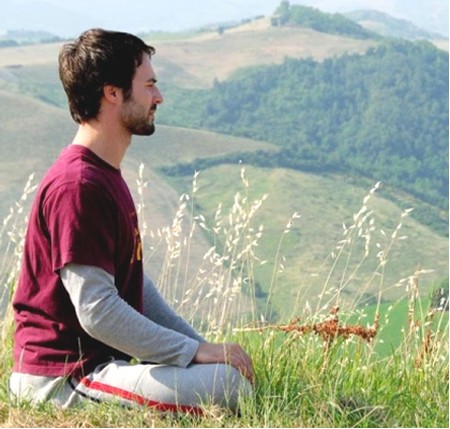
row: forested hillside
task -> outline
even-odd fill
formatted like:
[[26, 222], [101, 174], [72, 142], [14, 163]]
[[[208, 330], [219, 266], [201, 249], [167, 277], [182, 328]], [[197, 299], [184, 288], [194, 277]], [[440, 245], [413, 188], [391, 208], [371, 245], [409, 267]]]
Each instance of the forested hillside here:
[[228, 81], [216, 83], [211, 91], [186, 91], [165, 89], [176, 103], [161, 109], [160, 119], [168, 124], [209, 129], [231, 134], [269, 141], [283, 147], [278, 155], [261, 153], [246, 161], [265, 166], [280, 166], [316, 172], [339, 171], [378, 180], [410, 193], [446, 211], [448, 203], [448, 53], [439, 50], [427, 42], [386, 41], [376, 48], [370, 48], [366, 55], [349, 55], [317, 62], [310, 59], [286, 59], [283, 64], [249, 69]]
[[323, 12], [315, 8], [299, 5], [290, 5], [289, 1], [283, 0], [275, 12], [271, 22], [275, 25], [284, 26], [299, 26], [309, 28], [321, 32], [333, 34], [344, 35], [355, 38], [367, 39], [368, 38], [378, 38], [377, 34], [371, 31], [364, 29], [362, 26], [341, 14], [337, 13], [332, 14]]

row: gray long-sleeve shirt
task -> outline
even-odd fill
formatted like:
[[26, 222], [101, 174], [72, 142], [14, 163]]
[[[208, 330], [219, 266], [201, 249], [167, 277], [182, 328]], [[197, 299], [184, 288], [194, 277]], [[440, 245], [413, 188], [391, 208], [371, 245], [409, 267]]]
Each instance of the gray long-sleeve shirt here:
[[200, 342], [206, 341], [182, 318], [167, 304], [148, 277], [144, 276], [144, 314], [142, 315], [120, 298], [112, 276], [101, 268], [74, 264], [67, 264], [60, 273], [63, 284], [69, 294], [81, 326], [90, 336], [120, 351], [144, 361], [185, 367], [191, 362], [197, 351]]

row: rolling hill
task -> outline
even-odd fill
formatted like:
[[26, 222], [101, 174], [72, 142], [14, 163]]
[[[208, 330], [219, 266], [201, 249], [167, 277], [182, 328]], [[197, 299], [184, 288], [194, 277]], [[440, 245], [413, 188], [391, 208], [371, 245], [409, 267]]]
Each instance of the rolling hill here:
[[[340, 175], [318, 175], [285, 169], [268, 169], [246, 166], [246, 175], [251, 186], [245, 190], [240, 182], [239, 165], [224, 165], [200, 172], [196, 200], [198, 213], [202, 213], [213, 224], [212, 214], [222, 202], [225, 215], [232, 205], [237, 191], [248, 198], [249, 203], [261, 198], [264, 193], [269, 193], [253, 223], [256, 232], [260, 224], [264, 226], [264, 232], [255, 251], [257, 256], [268, 263], [255, 268], [255, 279], [266, 293], [274, 272], [276, 277], [272, 299], [277, 312], [287, 317], [296, 308], [296, 316], [307, 301], [317, 305], [317, 296], [328, 279], [330, 288], [335, 291], [345, 283], [341, 296], [341, 303], [372, 302], [381, 289], [385, 300], [392, 300], [404, 295], [406, 285], [396, 283], [411, 275], [419, 268], [435, 270], [421, 279], [422, 291], [425, 295], [430, 293], [431, 283], [446, 276], [448, 269], [448, 239], [440, 236], [410, 217], [402, 217], [402, 210], [395, 204], [386, 199], [383, 189], [376, 193], [367, 205], [373, 219], [373, 230], [369, 234], [369, 255], [364, 259], [365, 234], [363, 225], [351, 245], [348, 254], [344, 250], [341, 259], [333, 259], [330, 255], [339, 253], [339, 247], [345, 239], [343, 225], [350, 226], [371, 186], [355, 185], [350, 178]], [[394, 239], [387, 258], [388, 262], [382, 271], [376, 270], [379, 260], [377, 256], [381, 250], [387, 248], [399, 223], [403, 223], [398, 236], [403, 238]], [[284, 234], [285, 228], [294, 212], [300, 215], [289, 233]], [[281, 238], [283, 243], [277, 266], [276, 249]]]
[[[154, 33], [142, 37], [157, 49], [153, 61], [160, 81], [172, 85], [189, 88], [207, 88], [212, 86], [214, 80], [225, 80], [237, 70], [244, 67], [282, 62], [286, 56], [297, 58], [305, 58], [310, 57], [318, 60], [347, 53], [360, 53], [374, 45], [374, 41], [363, 41], [319, 32], [304, 28], [272, 28], [268, 18], [262, 18], [240, 26], [229, 29], [221, 34], [215, 30], [188, 34], [182, 34], [180, 38], [166, 38], [164, 34]], [[47, 64], [55, 64], [61, 43], [4, 48], [0, 49], [0, 67], [5, 68], [14, 75], [20, 75], [24, 68]]]

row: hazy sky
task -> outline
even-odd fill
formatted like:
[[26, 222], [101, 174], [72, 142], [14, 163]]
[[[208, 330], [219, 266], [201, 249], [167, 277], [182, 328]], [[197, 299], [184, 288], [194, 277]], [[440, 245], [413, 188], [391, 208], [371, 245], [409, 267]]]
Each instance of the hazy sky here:
[[[213, 23], [238, 20], [262, 14], [267, 16], [274, 12], [281, 0], [0, 0], [0, 32], [20, 28], [46, 30], [62, 36], [72, 36], [89, 27], [99, 26], [129, 31], [147, 31], [156, 30], [177, 31]], [[447, 0], [291, 0], [290, 4], [300, 4], [316, 7], [325, 12], [344, 12], [361, 9], [375, 9], [389, 14], [397, 18], [405, 19], [427, 30], [448, 35], [448, 17], [449, 9]]]

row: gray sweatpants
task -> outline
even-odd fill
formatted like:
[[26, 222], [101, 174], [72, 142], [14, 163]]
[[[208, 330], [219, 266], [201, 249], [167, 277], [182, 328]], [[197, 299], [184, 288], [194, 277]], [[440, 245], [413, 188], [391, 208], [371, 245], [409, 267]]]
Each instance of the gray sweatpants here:
[[185, 368], [164, 365], [136, 364], [116, 360], [99, 366], [95, 371], [80, 379], [60, 377], [46, 377], [13, 372], [10, 378], [10, 389], [12, 398], [16, 400], [27, 400], [33, 403], [50, 402], [65, 408], [80, 404], [85, 401], [114, 401], [127, 406], [137, 404], [151, 407], [162, 411], [185, 412], [196, 414], [201, 414], [203, 406], [214, 404], [237, 411], [240, 394], [248, 395], [251, 390], [251, 385], [235, 368], [224, 364], [192, 364]]

